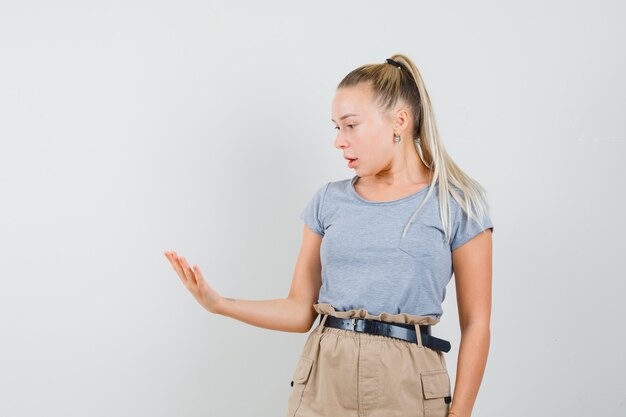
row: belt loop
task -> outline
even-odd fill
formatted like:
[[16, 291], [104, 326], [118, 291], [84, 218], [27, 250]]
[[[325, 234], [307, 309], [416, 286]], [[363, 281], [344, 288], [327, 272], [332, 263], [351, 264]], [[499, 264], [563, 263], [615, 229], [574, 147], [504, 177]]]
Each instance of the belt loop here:
[[323, 314], [321, 318], [320, 324], [319, 325], [317, 329], [318, 334], [319, 333], [322, 333], [323, 327], [324, 329], [325, 322], [328, 316], [327, 314]]
[[415, 329], [416, 333], [417, 344], [419, 348], [423, 348], [420, 325], [418, 324], [414, 324]]

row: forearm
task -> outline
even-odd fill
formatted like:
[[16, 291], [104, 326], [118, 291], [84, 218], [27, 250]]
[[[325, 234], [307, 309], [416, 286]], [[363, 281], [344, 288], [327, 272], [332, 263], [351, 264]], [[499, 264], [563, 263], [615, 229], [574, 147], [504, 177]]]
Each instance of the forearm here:
[[460, 344], [455, 385], [453, 395], [453, 399], [450, 410], [456, 414], [450, 414], [450, 417], [470, 417], [479, 389], [485, 370], [490, 341], [490, 332], [489, 325], [476, 324], [472, 324], [463, 329]]
[[296, 300], [287, 298], [267, 300], [244, 300], [223, 297], [216, 312], [218, 314], [233, 318], [251, 325], [274, 330], [303, 333], [310, 329], [311, 309]]

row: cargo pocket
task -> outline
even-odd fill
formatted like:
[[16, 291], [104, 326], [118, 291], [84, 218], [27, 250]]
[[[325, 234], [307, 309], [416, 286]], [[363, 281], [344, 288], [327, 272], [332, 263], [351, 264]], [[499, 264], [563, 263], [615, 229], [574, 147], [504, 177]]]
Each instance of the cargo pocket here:
[[424, 371], [420, 373], [423, 393], [423, 399], [424, 417], [446, 417], [449, 409], [451, 390], [450, 380], [447, 369]]
[[294, 417], [301, 403], [304, 390], [307, 384], [314, 360], [304, 356], [301, 356], [296, 365], [291, 383], [292, 388], [288, 400], [288, 408], [287, 417]]

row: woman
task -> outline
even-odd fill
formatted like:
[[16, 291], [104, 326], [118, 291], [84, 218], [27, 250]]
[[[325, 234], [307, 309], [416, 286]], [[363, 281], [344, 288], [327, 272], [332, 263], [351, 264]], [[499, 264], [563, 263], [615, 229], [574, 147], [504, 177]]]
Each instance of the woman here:
[[[185, 285], [205, 309], [260, 327], [291, 332], [309, 332], [319, 314], [320, 322], [309, 336], [294, 370], [287, 417], [389, 417], [393, 416], [470, 417], [486, 363], [490, 334], [492, 243], [493, 225], [489, 215], [486, 193], [482, 186], [462, 171], [447, 154], [437, 132], [433, 110], [421, 75], [411, 59], [398, 53], [380, 64], [363, 65], [349, 73], [339, 84], [332, 105], [332, 119], [338, 132], [335, 144], [356, 173], [352, 178], [329, 182], [318, 188], [300, 216], [305, 224], [302, 244], [288, 298], [257, 301], [223, 298], [207, 284], [197, 266], [190, 268], [185, 259], [172, 252], [165, 253]], [[450, 349], [449, 343], [433, 334], [431, 327], [440, 321], [447, 285], [454, 271], [461, 330], [457, 375], [453, 397], [444, 353]]]

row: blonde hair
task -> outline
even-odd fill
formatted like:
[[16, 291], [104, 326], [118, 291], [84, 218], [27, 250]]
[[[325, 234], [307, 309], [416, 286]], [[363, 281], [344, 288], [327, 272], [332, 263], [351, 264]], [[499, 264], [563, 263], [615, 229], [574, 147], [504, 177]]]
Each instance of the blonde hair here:
[[413, 123], [412, 139], [418, 154], [424, 165], [434, 172], [427, 193], [403, 229], [403, 239], [411, 223], [433, 192], [435, 183], [439, 183], [440, 216], [444, 231], [445, 241], [450, 245], [452, 223], [449, 200], [449, 196], [453, 197], [468, 216], [467, 228], [473, 219], [483, 228], [482, 220], [489, 212], [487, 192], [479, 183], [464, 172], [460, 168], [447, 153], [438, 133], [434, 113], [426, 87], [419, 71], [415, 65], [407, 56], [400, 54], [393, 54], [390, 59], [400, 64], [402, 68], [389, 63], [371, 64], [360, 66], [346, 75], [336, 89], [354, 86], [360, 83], [367, 83], [372, 87], [376, 103], [384, 113], [389, 111], [400, 101], [406, 103], [412, 111]]

